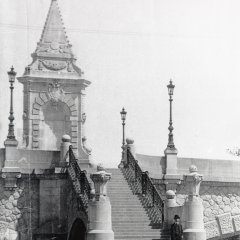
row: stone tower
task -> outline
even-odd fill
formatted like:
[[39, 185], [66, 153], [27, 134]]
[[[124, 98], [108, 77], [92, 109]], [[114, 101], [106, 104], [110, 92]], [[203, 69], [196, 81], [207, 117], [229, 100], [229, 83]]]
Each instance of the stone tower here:
[[72, 52], [72, 47], [68, 40], [57, 3], [57, 0], [52, 0], [42, 34], [35, 51], [32, 55], [32, 63], [26, 67], [23, 76], [17, 79], [23, 84], [24, 90], [23, 137], [24, 146], [28, 149], [51, 150], [59, 150], [62, 136], [66, 134], [71, 136], [72, 145], [75, 152], [78, 157], [83, 164], [88, 164], [91, 151], [86, 146], [86, 138], [84, 134], [84, 125], [86, 118], [84, 107], [85, 88], [91, 83], [83, 78], [83, 73], [80, 68], [75, 65], [76, 59]]

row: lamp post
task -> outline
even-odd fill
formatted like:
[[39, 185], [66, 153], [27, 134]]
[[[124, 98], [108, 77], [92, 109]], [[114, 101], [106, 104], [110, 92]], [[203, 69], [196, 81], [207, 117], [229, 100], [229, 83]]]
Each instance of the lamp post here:
[[119, 166], [119, 167], [123, 167], [124, 165], [124, 158], [125, 142], [125, 125], [126, 115], [127, 113], [123, 107], [121, 113], [120, 111], [122, 123], [123, 136], [122, 141], [122, 148], [121, 146], [122, 150], [122, 157], [121, 162]]
[[13, 120], [14, 122], [13, 107], [13, 89], [14, 89], [13, 85], [15, 81], [16, 72], [14, 70], [13, 66], [12, 66], [10, 71], [8, 72], [10, 87], [10, 114], [8, 118], [10, 122], [9, 125], [7, 140], [9, 140], [16, 141], [14, 133], [14, 127]]
[[173, 132], [172, 134], [173, 129], [174, 129], [172, 125], [173, 125], [172, 118], [172, 104], [173, 98], [172, 98], [175, 85], [172, 84], [172, 80], [171, 79], [168, 85], [167, 85], [169, 97], [170, 107], [170, 113], [169, 128], [168, 126], [169, 131], [169, 135], [167, 148], [170, 149], [175, 149], [175, 147], [173, 137]]
[[122, 123], [123, 132], [122, 147], [123, 148], [124, 148], [125, 142], [125, 125], [126, 115], [127, 113], [123, 107], [121, 113], [120, 111]]

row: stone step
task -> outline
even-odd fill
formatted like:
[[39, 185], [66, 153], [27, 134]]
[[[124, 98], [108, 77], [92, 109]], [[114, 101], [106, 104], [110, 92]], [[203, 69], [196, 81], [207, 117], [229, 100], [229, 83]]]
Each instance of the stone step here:
[[[122, 173], [120, 169], [106, 169], [106, 172], [112, 173], [112, 177], [107, 186], [108, 196], [110, 200], [112, 208], [112, 225], [115, 237], [115, 240], [169, 240], [168, 232], [163, 231], [160, 226], [153, 228], [150, 225], [150, 221], [147, 213], [140, 200], [138, 195], [133, 194], [132, 190], [129, 185]], [[94, 169], [93, 173], [97, 171]]]

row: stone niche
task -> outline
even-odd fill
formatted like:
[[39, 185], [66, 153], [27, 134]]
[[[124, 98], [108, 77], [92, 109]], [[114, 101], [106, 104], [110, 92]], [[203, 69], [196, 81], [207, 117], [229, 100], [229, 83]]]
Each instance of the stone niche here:
[[66, 135], [71, 135], [71, 129], [70, 114], [71, 114], [70, 110], [67, 105], [61, 102], [57, 102], [49, 101], [49, 102], [45, 104], [42, 108], [40, 119], [40, 136], [39, 143], [40, 149], [59, 149], [61, 143], [61, 139], [63, 135], [68, 134]]

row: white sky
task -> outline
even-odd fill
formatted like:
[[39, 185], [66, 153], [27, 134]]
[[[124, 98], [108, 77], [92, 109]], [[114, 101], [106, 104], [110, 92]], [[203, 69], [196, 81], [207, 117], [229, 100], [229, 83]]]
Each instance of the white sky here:
[[[171, 77], [176, 86], [174, 95], [173, 110], [174, 136], [176, 146], [179, 151], [179, 156], [213, 158], [234, 158], [225, 152], [228, 147], [240, 146], [240, 110], [238, 106], [240, 101], [240, 0], [204, 0], [200, 1], [188, 0], [88, 0], [58, 0], [68, 36], [78, 60], [78, 65], [85, 73], [85, 78], [93, 82], [87, 90], [86, 106], [87, 118], [86, 122], [88, 143], [93, 149], [93, 159], [95, 163], [102, 162], [106, 165], [116, 166], [120, 162], [122, 134], [120, 112], [123, 105], [127, 111], [126, 135], [135, 139], [137, 152], [152, 155], [162, 155], [167, 144], [169, 113], [169, 105], [166, 85]], [[30, 54], [34, 51], [42, 30], [51, 0], [0, 0], [0, 9], [0, 143], [2, 147], [6, 137], [9, 111], [9, 93], [7, 72], [12, 64], [20, 77], [31, 60]], [[22, 129], [22, 84], [16, 83], [14, 93], [15, 124], [18, 129]]]

